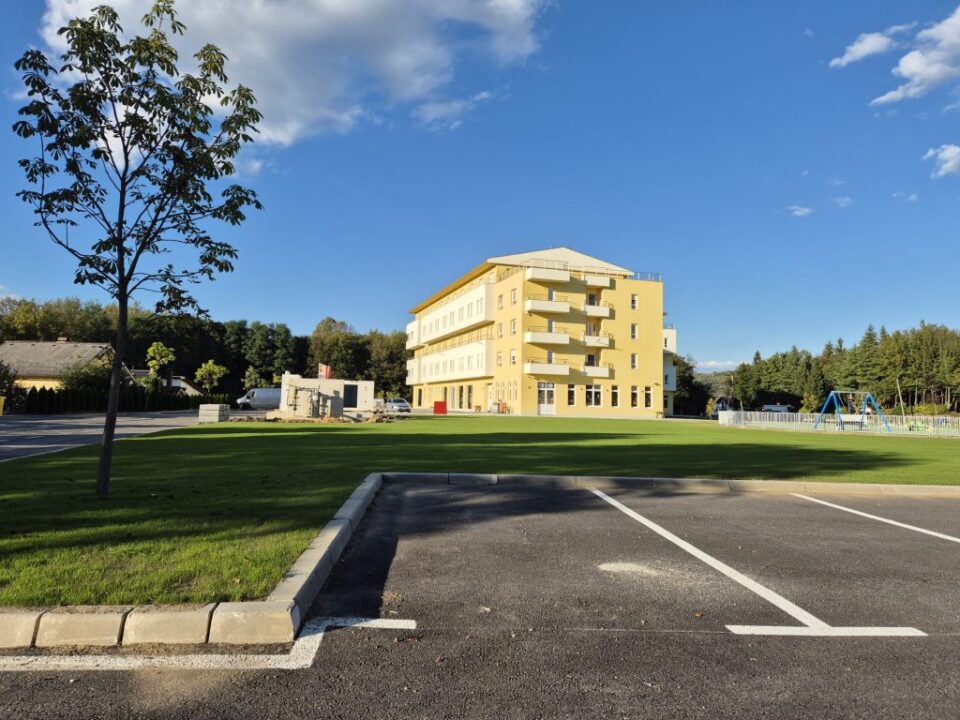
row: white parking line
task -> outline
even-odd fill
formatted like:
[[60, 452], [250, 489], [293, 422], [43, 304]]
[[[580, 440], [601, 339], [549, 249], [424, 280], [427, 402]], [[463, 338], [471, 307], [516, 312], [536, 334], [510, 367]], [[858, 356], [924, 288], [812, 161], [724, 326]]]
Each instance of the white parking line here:
[[853, 514], [899, 527], [953, 542], [960, 543], [960, 538], [942, 533], [899, 522], [891, 519], [878, 516], [804, 495], [795, 493], [790, 493], [795, 497], [801, 498], [816, 503]]
[[736, 634], [765, 635], [792, 635], [826, 637], [863, 636], [870, 635], [874, 636], [911, 637], [926, 636], [921, 630], [908, 627], [832, 627], [780, 595], [699, 549], [597, 489], [590, 489], [594, 494], [613, 506], [711, 567], [747, 588], [802, 623], [804, 627], [726, 625], [727, 629]]
[[314, 618], [305, 624], [288, 654], [204, 654], [157, 656], [86, 655], [66, 656], [46, 655], [0, 656], [0, 672], [93, 671], [97, 670], [122, 671], [149, 669], [180, 670], [292, 670], [312, 667], [325, 631], [332, 628], [360, 627], [364, 628], [414, 630], [417, 625], [414, 620], [369, 618]]

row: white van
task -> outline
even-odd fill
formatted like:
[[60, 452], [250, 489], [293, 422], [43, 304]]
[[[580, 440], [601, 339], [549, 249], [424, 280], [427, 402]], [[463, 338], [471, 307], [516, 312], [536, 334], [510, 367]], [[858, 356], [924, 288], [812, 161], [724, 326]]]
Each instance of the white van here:
[[281, 388], [253, 388], [236, 400], [238, 408], [244, 410], [257, 409], [274, 410], [279, 408], [281, 396]]

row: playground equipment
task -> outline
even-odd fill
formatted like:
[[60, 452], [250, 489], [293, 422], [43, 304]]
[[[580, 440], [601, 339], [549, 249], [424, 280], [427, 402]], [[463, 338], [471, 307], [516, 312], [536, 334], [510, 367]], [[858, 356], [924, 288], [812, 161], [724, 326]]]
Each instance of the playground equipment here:
[[821, 425], [832, 405], [837, 421], [837, 429], [841, 431], [845, 430], [848, 423], [859, 429], [865, 428], [868, 421], [867, 416], [875, 414], [887, 432], [892, 432], [884, 414], [872, 393], [859, 391], [845, 390], [832, 390], [826, 400], [812, 428], [816, 431]]

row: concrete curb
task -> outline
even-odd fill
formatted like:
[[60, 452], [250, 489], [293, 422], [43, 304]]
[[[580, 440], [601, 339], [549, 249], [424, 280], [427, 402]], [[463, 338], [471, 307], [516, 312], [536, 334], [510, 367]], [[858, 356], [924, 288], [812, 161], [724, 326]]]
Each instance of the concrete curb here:
[[703, 478], [673, 478], [651, 477], [506, 474], [493, 475], [466, 473], [403, 473], [381, 473], [386, 482], [438, 482], [452, 484], [494, 484], [527, 485], [539, 487], [573, 487], [607, 489], [642, 487], [665, 492], [706, 493], [766, 493], [824, 495], [833, 494], [840, 495], [960, 498], [960, 486], [812, 482], [769, 480], [734, 480]]
[[105, 647], [119, 644], [123, 633], [124, 622], [133, 606], [69, 606], [52, 609], [40, 616], [34, 643], [35, 647], [89, 646]]
[[8, 608], [10, 609], [0, 609], [0, 648], [4, 649], [26, 647], [31, 646], [35, 640], [40, 618], [47, 611], [42, 609], [31, 610], [26, 608], [22, 609]]
[[140, 644], [203, 644], [207, 642], [212, 614], [217, 603], [202, 605], [145, 606], [134, 608], [127, 616], [123, 631], [122, 642], [125, 646]]

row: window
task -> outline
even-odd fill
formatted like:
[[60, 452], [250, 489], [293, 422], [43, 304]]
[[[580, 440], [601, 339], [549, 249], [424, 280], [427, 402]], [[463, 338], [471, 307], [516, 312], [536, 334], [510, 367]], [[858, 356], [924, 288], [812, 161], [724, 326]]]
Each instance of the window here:
[[618, 385], [613, 385], [611, 388], [611, 407], [619, 407], [619, 389]]
[[639, 401], [638, 386], [631, 386], [630, 401], [630, 407], [635, 408], [639, 406]]
[[597, 356], [591, 352], [586, 355], [586, 360], [585, 365], [588, 367], [597, 367]]
[[512, 289], [511, 292], [511, 304], [514, 305], [517, 303], [517, 289]]
[[638, 324], [634, 323], [630, 325], [630, 338], [636, 340], [638, 335], [637, 325]]
[[458, 408], [462, 409], [464, 406], [464, 387], [459, 385], [458, 392]]
[[517, 358], [516, 354], [516, 350], [510, 350], [510, 365], [516, 365]]
[[469, 304], [467, 307], [467, 318], [472, 317], [473, 313], [473, 304]]
[[497, 308], [499, 309], [503, 309], [503, 295], [499, 294], [497, 298]]
[[597, 304], [597, 295], [594, 293], [588, 293], [587, 298], [587, 304], [592, 306]]
[[586, 399], [586, 406], [591, 407], [601, 407], [601, 386], [597, 385], [586, 385], [585, 389]]
[[497, 337], [502, 339], [503, 335], [503, 323], [501, 322], [497, 324]]
[[575, 406], [576, 402], [576, 386], [571, 384], [572, 385], [568, 385], [567, 392], [567, 403], [569, 407]]
[[498, 351], [497, 355], [496, 360], [497, 367], [502, 367], [503, 357], [503, 353]]
[[511, 319], [510, 322], [510, 333], [511, 335], [515, 335], [517, 331], [517, 328], [516, 319]]
[[635, 310], [636, 308], [637, 310], [637, 294], [631, 294], [630, 303], [630, 308]]
[[644, 391], [644, 408], [652, 408], [652, 388], [649, 386], [645, 386]]
[[473, 405], [473, 385], [467, 385], [467, 409], [471, 409]]
[[458, 320], [462, 322], [464, 319], [464, 308], [460, 306], [459, 311], [459, 316]]
[[630, 368], [633, 369], [637, 369], [637, 354], [635, 353], [631, 353], [630, 358]]

